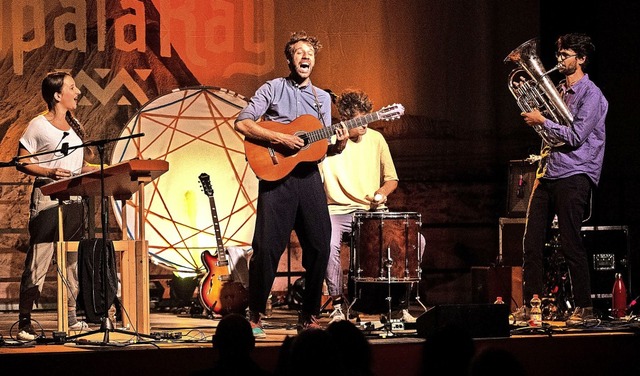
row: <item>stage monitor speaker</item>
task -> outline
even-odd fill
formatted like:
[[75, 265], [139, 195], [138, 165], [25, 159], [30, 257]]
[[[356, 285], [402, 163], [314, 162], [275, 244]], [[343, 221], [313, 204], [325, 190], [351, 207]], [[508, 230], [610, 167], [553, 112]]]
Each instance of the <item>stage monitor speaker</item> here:
[[529, 199], [536, 176], [537, 163], [531, 164], [525, 160], [511, 160], [509, 163], [507, 209], [507, 217], [514, 218], [524, 218], [526, 214]]
[[416, 320], [417, 332], [418, 336], [425, 338], [431, 338], [435, 335], [452, 327], [464, 330], [473, 338], [502, 337], [509, 337], [510, 333], [509, 322], [509, 304], [456, 304], [454, 305], [442, 305], [436, 306], [423, 314]]

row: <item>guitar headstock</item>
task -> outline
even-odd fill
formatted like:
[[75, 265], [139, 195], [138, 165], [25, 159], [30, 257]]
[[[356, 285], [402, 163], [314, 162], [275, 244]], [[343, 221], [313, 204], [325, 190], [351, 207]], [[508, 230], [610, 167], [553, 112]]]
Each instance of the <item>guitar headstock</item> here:
[[384, 107], [380, 110], [378, 112], [380, 119], [385, 121], [394, 120], [399, 118], [403, 115], [405, 110], [402, 104], [393, 104], [388, 106]]
[[213, 197], [214, 193], [214, 191], [212, 187], [209, 175], [206, 173], [201, 173], [199, 176], [201, 187], [203, 191], [207, 196], [212, 197]]

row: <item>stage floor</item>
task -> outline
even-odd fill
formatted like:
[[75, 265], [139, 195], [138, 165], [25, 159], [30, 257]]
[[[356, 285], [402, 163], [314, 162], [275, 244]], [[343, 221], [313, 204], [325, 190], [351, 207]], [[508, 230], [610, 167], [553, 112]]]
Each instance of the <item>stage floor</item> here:
[[[75, 374], [109, 375], [118, 374], [188, 375], [195, 371], [210, 367], [217, 355], [210, 342], [219, 320], [171, 312], [153, 312], [150, 317], [151, 330], [140, 338], [128, 333], [110, 332], [106, 342], [104, 332], [97, 332], [73, 343], [57, 344], [21, 344], [11, 338], [16, 335], [16, 328], [11, 329], [17, 319], [17, 312], [0, 312], [0, 333], [5, 341], [0, 348], [0, 370], [19, 369], [30, 372], [46, 372], [50, 374]], [[635, 360], [640, 351], [640, 338], [637, 323], [613, 326], [608, 324], [583, 330], [566, 330], [561, 323], [548, 323], [544, 330], [531, 331], [526, 328], [512, 331], [511, 337], [473, 339], [476, 354], [488, 349], [503, 349], [514, 355], [528, 374], [605, 375], [623, 371], [629, 374], [640, 374], [640, 369]], [[372, 347], [373, 361], [372, 367], [376, 376], [429, 374], [430, 363], [424, 361], [434, 354], [425, 354], [426, 344], [433, 339], [418, 338], [415, 328], [393, 331], [392, 335], [382, 330], [365, 330]], [[275, 308], [271, 318], [264, 319], [267, 338], [257, 340], [252, 356], [264, 368], [271, 371], [275, 369], [280, 347], [286, 336], [296, 336], [295, 325], [298, 317], [295, 311]], [[35, 326], [40, 325], [50, 343], [56, 326], [54, 311], [35, 311], [33, 317]], [[382, 326], [379, 315], [361, 315], [360, 326], [366, 323], [378, 329]], [[411, 312], [416, 318], [425, 311], [420, 307], [412, 307]], [[328, 314], [323, 314], [320, 321], [324, 327], [329, 323]], [[328, 367], [328, 359], [318, 359], [318, 367]], [[447, 354], [448, 360], [455, 361], [457, 354]], [[151, 341], [150, 336], [160, 338]], [[533, 370], [543, 366], [544, 370]], [[91, 326], [95, 331], [99, 326]]]

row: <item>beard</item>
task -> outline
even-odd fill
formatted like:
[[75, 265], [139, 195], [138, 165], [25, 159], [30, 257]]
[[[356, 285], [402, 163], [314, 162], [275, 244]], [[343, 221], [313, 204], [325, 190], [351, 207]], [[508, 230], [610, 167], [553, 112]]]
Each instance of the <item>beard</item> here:
[[576, 72], [577, 68], [577, 63], [573, 62], [575, 63], [568, 65], [564, 67], [559, 68], [559, 72], [565, 75], [566, 76], [570, 75]]

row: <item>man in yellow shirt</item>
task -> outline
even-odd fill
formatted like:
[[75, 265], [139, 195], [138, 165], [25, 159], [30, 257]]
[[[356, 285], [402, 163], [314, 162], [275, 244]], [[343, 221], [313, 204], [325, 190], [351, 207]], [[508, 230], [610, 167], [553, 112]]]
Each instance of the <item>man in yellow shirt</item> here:
[[[326, 158], [320, 165], [331, 219], [332, 230], [330, 255], [326, 275], [327, 288], [332, 299], [334, 310], [331, 315], [332, 322], [346, 319], [342, 310], [343, 296], [343, 275], [340, 257], [340, 249], [343, 234], [351, 231], [353, 213], [359, 211], [389, 211], [386, 205], [387, 197], [398, 187], [398, 178], [388, 145], [381, 133], [373, 129], [369, 129], [366, 124], [349, 130], [349, 138], [338, 142], [335, 149], [337, 153]], [[372, 103], [367, 94], [361, 91], [346, 91], [339, 96], [336, 104], [342, 121], [348, 120], [371, 113]], [[402, 317], [409, 318], [408, 312], [404, 309]]]

